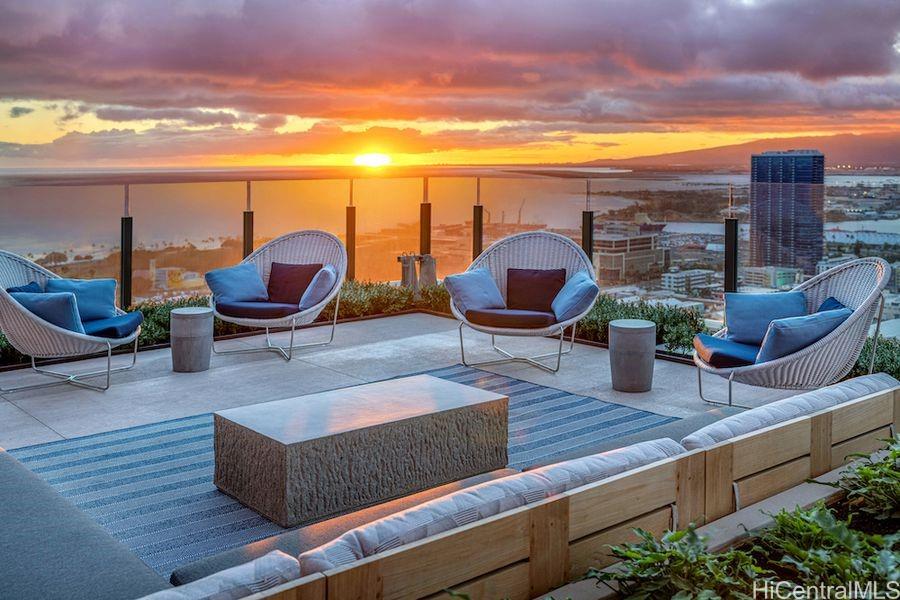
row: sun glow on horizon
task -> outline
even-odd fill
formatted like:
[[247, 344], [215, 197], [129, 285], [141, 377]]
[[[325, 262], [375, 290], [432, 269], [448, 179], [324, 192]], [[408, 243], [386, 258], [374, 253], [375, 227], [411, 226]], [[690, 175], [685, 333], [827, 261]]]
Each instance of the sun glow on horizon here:
[[365, 154], [357, 155], [353, 161], [354, 165], [372, 168], [376, 168], [386, 166], [391, 164], [392, 160], [389, 155], [381, 153], [367, 153]]

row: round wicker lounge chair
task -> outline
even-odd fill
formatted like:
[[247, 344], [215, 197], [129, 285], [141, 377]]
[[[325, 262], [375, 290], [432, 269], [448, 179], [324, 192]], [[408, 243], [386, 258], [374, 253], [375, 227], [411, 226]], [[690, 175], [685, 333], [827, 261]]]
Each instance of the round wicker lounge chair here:
[[[726, 404], [703, 397], [702, 376], [703, 371], [728, 379], [728, 405], [733, 406], [732, 387], [735, 382], [761, 387], [796, 390], [814, 389], [837, 382], [850, 372], [861, 352], [873, 320], [877, 317], [873, 351], [869, 366], [869, 374], [873, 370], [884, 300], [883, 292], [890, 278], [890, 265], [880, 258], [862, 258], [845, 263], [811, 278], [794, 289], [805, 292], [808, 312], [814, 312], [828, 297], [833, 297], [854, 311], [850, 317], [822, 339], [792, 354], [770, 361], [734, 368], [714, 368], [694, 353], [694, 361], [698, 369], [698, 385], [701, 399], [714, 404]], [[727, 335], [727, 327], [714, 334], [721, 339]]]
[[[111, 374], [133, 368], [136, 362], [137, 348], [140, 327], [129, 336], [116, 339], [91, 336], [61, 328], [40, 318], [13, 299], [5, 290], [10, 287], [25, 285], [34, 280], [43, 287], [48, 279], [60, 277], [41, 266], [13, 253], [0, 250], [0, 329], [13, 347], [22, 354], [30, 357], [32, 369], [36, 372], [53, 378], [58, 381], [1, 389], [2, 394], [46, 387], [66, 383], [99, 391], [109, 389]], [[106, 369], [74, 374], [40, 368], [35, 359], [53, 359], [83, 357], [100, 353], [106, 353]], [[133, 344], [130, 362], [123, 366], [112, 368], [112, 348]], [[88, 383], [84, 379], [105, 375], [105, 382], [100, 385]], [[125, 315], [124, 311], [116, 308], [117, 315]]]
[[[343, 243], [335, 236], [327, 232], [315, 230], [306, 230], [283, 235], [268, 242], [247, 256], [240, 264], [251, 263], [255, 265], [264, 283], [268, 284], [272, 263], [304, 264], [317, 263], [333, 265], [337, 273], [337, 279], [332, 289], [322, 301], [307, 309], [284, 317], [269, 319], [253, 319], [224, 315], [215, 310], [215, 299], [210, 295], [210, 304], [218, 318], [223, 321], [247, 327], [264, 328], [266, 332], [266, 346], [258, 348], [221, 351], [214, 348], [215, 354], [237, 354], [270, 351], [277, 353], [288, 362], [292, 359], [293, 350], [330, 344], [334, 338], [340, 298], [339, 293], [346, 275], [347, 265], [347, 254]], [[312, 323], [332, 299], [336, 299], [329, 339], [325, 341], [294, 345], [294, 333], [297, 326]], [[290, 328], [290, 342], [286, 347], [273, 344], [270, 338], [271, 328]]]
[[[460, 351], [462, 363], [467, 366], [482, 366], [512, 362], [523, 362], [555, 374], [559, 369], [562, 355], [567, 354], [573, 350], [576, 325], [590, 310], [590, 306], [578, 315], [565, 321], [542, 328], [514, 329], [492, 327], [470, 322], [451, 300], [451, 312], [460, 321], [459, 328]], [[539, 269], [566, 269], [566, 279], [583, 270], [594, 277], [593, 265], [581, 247], [568, 237], [547, 231], [533, 231], [513, 235], [493, 243], [468, 267], [467, 272], [482, 267], [489, 270], [503, 297], [507, 298], [506, 276], [508, 268]], [[497, 335], [534, 337], [559, 336], [559, 345], [557, 351], [530, 357], [516, 356], [497, 345], [496, 340]], [[502, 355], [500, 359], [471, 363], [466, 361], [463, 331], [464, 326], [490, 335], [493, 350]], [[550, 366], [540, 361], [556, 356], [555, 366]], [[571, 326], [571, 336], [566, 346], [564, 332]]]

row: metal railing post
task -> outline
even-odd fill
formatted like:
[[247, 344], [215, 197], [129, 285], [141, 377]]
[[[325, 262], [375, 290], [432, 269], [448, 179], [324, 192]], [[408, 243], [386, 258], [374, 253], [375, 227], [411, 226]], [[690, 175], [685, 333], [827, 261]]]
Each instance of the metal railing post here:
[[246, 181], [246, 206], [243, 215], [243, 257], [245, 258], [253, 252], [254, 240], [254, 213], [252, 208], [251, 189], [251, 181]]
[[725, 219], [725, 253], [724, 276], [724, 292], [736, 292], [738, 288], [738, 218], [729, 217]]
[[476, 177], [476, 202], [473, 208], [473, 226], [472, 249], [472, 256], [473, 260], [479, 256], [483, 250], [483, 206], [481, 203], [481, 192], [480, 177]]
[[420, 206], [420, 245], [419, 254], [424, 255], [431, 254], [431, 204], [429, 200], [428, 185], [428, 177], [423, 177], [423, 193], [422, 202]]
[[121, 219], [120, 233], [120, 305], [124, 310], [132, 305], [132, 281], [133, 237], [133, 219], [130, 215], [130, 193], [129, 184], [124, 185], [124, 200], [123, 215]]
[[589, 178], [586, 181], [586, 192], [585, 209], [582, 213], [582, 248], [593, 264], [594, 232], [594, 212], [590, 210], [591, 188], [591, 182]]
[[355, 280], [356, 244], [356, 208], [353, 203], [354, 199], [353, 190], [353, 179], [349, 179], [349, 203], [346, 209], [346, 237], [347, 263], [347, 280]]

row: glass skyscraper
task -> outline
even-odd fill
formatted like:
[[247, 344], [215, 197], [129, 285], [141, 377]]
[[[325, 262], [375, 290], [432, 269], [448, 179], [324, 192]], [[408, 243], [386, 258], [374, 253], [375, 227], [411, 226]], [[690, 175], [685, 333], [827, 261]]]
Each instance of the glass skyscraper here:
[[750, 233], [751, 265], [800, 268], [807, 274], [815, 274], [816, 264], [823, 257], [824, 234], [824, 155], [815, 149], [765, 152], [751, 156]]

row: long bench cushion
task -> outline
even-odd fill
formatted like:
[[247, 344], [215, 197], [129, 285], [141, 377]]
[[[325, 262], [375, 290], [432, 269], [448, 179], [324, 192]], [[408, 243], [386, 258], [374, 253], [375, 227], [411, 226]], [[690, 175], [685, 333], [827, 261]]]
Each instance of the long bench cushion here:
[[352, 529], [400, 511], [472, 486], [517, 473], [511, 469], [501, 469], [434, 488], [324, 521], [296, 529], [203, 559], [178, 568], [171, 574], [170, 581], [177, 586], [192, 582], [222, 570], [245, 563], [274, 550], [280, 550], [294, 557], [333, 540]]
[[528, 310], [510, 309], [488, 309], [476, 310], [466, 310], [466, 317], [470, 322], [488, 327], [522, 329], [539, 329], [547, 327], [557, 322], [554, 313]]
[[67, 600], [116, 600], [137, 598], [168, 587], [168, 583], [81, 511], [55, 492], [51, 487], [5, 451], [0, 450], [0, 522], [3, 526], [0, 539], [0, 597], [21, 600], [43, 600], [63, 597]]
[[235, 600], [258, 593], [299, 578], [299, 563], [294, 557], [276, 550], [254, 560], [213, 574], [183, 586], [166, 589], [144, 597], [140, 600]]
[[104, 338], [120, 339], [128, 336], [136, 331], [143, 321], [143, 315], [139, 310], [114, 317], [83, 322], [84, 331], [88, 335]]
[[673, 440], [653, 440], [594, 456], [581, 458], [488, 482], [423, 504], [347, 532], [335, 540], [299, 556], [302, 575], [320, 572], [468, 524], [515, 508], [523, 506], [576, 487], [683, 452], [682, 448]]
[[223, 315], [239, 318], [256, 319], [277, 319], [292, 315], [300, 311], [298, 304], [294, 304], [252, 301], [254, 302], [216, 302], [216, 311]]
[[706, 426], [683, 438], [680, 443], [689, 450], [708, 447], [735, 437], [786, 421], [832, 407], [845, 402], [898, 386], [900, 382], [885, 373], [878, 373], [847, 380], [816, 390], [803, 393], [768, 404], [721, 420]]
[[694, 348], [700, 358], [706, 363], [715, 368], [733, 368], [753, 364], [756, 360], [759, 350], [758, 346], [738, 342], [705, 334], [697, 334], [693, 340]]

